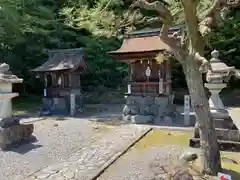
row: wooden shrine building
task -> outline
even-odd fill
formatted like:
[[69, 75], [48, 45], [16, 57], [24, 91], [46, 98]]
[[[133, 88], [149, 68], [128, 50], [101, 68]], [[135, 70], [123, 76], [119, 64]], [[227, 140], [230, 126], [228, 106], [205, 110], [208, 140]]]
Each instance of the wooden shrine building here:
[[[59, 113], [64, 112], [65, 114], [71, 113], [71, 114], [75, 113], [77, 109], [82, 107], [82, 103], [81, 80], [80, 78], [82, 73], [86, 72], [87, 68], [87, 64], [84, 55], [83, 48], [77, 48], [74, 49], [50, 50], [48, 60], [43, 64], [35, 69], [31, 71], [36, 72], [38, 77], [43, 77], [45, 86], [44, 93], [44, 103], [43, 107], [44, 111], [50, 111], [53, 113]], [[71, 95], [73, 99], [71, 101]]]
[[[126, 118], [134, 117], [137, 115], [142, 117], [139, 118], [151, 119], [150, 116], [154, 116], [154, 120], [155, 119], [160, 116], [167, 111], [160, 108], [163, 104], [161, 103], [165, 103], [164, 107], [169, 105], [166, 104], [171, 104], [173, 100], [171, 84], [171, 66], [170, 61], [167, 60], [160, 63], [157, 62], [156, 57], [167, 52], [171, 53], [171, 49], [161, 38], [159, 29], [153, 29], [151, 30], [137, 31], [125, 35], [123, 41], [122, 45], [119, 49], [114, 51], [108, 52], [108, 55], [129, 65], [128, 81], [126, 97], [127, 102], [124, 108], [123, 113]], [[173, 34], [174, 32], [179, 31], [178, 27], [169, 29], [169, 35]], [[149, 112], [154, 109], [151, 106], [155, 105], [159, 106], [158, 110], [156, 109], [158, 112]], [[164, 111], [159, 114], [159, 108]], [[142, 110], [147, 108], [150, 110]], [[131, 121], [139, 121], [135, 119]]]

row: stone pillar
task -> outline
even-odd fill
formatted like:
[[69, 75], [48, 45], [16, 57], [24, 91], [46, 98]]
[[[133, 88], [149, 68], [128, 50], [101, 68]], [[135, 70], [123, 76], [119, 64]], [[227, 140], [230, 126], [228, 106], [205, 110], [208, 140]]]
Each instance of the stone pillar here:
[[76, 107], [75, 98], [75, 94], [70, 94], [70, 110], [71, 116], [74, 116], [76, 112]]
[[189, 95], [185, 95], [184, 98], [184, 124], [185, 126], [189, 126], [190, 124], [190, 105], [191, 107], [190, 102], [190, 96]]
[[228, 112], [225, 108], [223, 104], [221, 98], [220, 100], [219, 94], [223, 88], [224, 88], [228, 85], [224, 83], [218, 83], [220, 84], [214, 83], [205, 83], [205, 87], [210, 91], [211, 95], [211, 97], [209, 99], [209, 104], [212, 116], [215, 118], [228, 118], [229, 116]]

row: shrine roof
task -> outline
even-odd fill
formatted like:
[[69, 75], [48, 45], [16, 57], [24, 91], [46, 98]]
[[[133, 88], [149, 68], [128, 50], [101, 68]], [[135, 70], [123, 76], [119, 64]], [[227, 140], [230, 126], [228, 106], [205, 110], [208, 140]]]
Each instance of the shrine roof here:
[[[115, 55], [126, 54], [136, 53], [149, 52], [157, 52], [165, 50], [167, 51], [171, 51], [171, 49], [169, 45], [164, 42], [159, 34], [160, 34], [160, 29], [147, 29], [145, 30], [137, 31], [126, 34], [124, 37], [122, 45], [118, 50], [108, 52], [108, 55], [115, 56]], [[180, 30], [180, 26], [176, 26], [169, 29], [169, 35], [173, 34], [175, 32]]]
[[30, 71], [41, 72], [46, 72], [53, 71], [66, 70], [79, 67], [86, 67], [86, 63], [84, 57], [84, 53], [82, 48], [77, 48], [73, 49], [67, 49], [51, 50], [49, 51], [49, 55], [48, 59], [45, 63], [38, 67]]

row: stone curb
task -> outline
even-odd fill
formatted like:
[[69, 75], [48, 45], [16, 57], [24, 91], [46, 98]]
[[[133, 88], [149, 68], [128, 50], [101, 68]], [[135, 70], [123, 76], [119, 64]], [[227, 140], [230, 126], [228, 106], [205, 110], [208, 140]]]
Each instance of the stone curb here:
[[151, 128], [148, 129], [144, 132], [132, 142], [122, 150], [122, 152], [117, 153], [101, 167], [96, 174], [91, 177], [90, 179], [85, 179], [88, 180], [95, 180], [102, 174], [113, 164], [130, 149], [136, 144], [143, 138], [151, 131], [152, 131], [153, 128], [149, 127]]
[[150, 124], [149, 128], [150, 127], [153, 129], [165, 130], [180, 131], [193, 131], [194, 129], [194, 127], [178, 127], [164, 126], [156, 126], [152, 125], [152, 127]]

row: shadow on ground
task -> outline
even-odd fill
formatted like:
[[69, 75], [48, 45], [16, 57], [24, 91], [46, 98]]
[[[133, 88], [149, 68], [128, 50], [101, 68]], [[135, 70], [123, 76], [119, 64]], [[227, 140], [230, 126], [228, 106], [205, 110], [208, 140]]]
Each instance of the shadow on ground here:
[[23, 155], [24, 154], [25, 154], [32, 150], [42, 147], [42, 145], [35, 145], [34, 143], [38, 141], [36, 137], [32, 135], [28, 140], [22, 140], [19, 142], [15, 144], [10, 145], [5, 149], [3, 150], [5, 151], [9, 151], [18, 153]]

